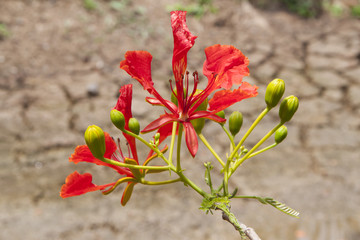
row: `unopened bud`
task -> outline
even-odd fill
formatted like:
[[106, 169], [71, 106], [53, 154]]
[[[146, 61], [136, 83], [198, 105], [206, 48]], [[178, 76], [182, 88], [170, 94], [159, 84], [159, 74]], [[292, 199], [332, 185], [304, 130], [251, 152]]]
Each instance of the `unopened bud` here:
[[298, 109], [299, 103], [298, 98], [292, 95], [287, 97], [281, 102], [279, 110], [279, 116], [281, 120], [282, 123], [284, 123], [290, 120]]
[[135, 118], [130, 118], [129, 121], [128, 125], [131, 132], [137, 135], [139, 135], [140, 131], [140, 125], [137, 119]]
[[106, 149], [104, 132], [101, 128], [95, 125], [91, 125], [86, 130], [84, 135], [85, 141], [92, 154], [95, 158], [102, 159], [103, 159]]
[[239, 132], [243, 122], [243, 117], [241, 113], [237, 111], [234, 111], [230, 116], [228, 122], [229, 120], [229, 129], [232, 135], [234, 136]]
[[278, 78], [276, 79], [275, 79], [268, 84], [265, 95], [265, 101], [267, 105], [268, 109], [270, 109], [276, 106], [279, 102], [284, 93], [285, 89], [285, 84], [283, 80]]
[[[225, 119], [225, 113], [222, 109], [222, 111], [216, 113], [216, 115], [224, 119]], [[225, 123], [226, 122], [219, 122], [219, 124], [223, 126]]]
[[110, 117], [112, 122], [118, 129], [123, 130], [124, 130], [125, 124], [125, 118], [122, 112], [119, 111], [115, 109], [112, 109], [110, 113]]
[[158, 141], [160, 138], [160, 133], [156, 133], [154, 137], [155, 141]]
[[287, 127], [285, 126], [281, 126], [275, 133], [275, 142], [278, 144], [282, 142], [287, 136]]

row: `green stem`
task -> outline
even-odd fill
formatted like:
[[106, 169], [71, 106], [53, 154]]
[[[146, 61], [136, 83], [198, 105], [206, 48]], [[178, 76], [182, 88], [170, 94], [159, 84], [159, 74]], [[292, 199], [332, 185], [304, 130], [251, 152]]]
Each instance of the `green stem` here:
[[174, 148], [176, 136], [176, 132], [178, 124], [179, 123], [175, 122], [173, 124], [172, 132], [172, 136], [170, 146], [169, 159], [168, 157], [169, 163], [171, 163], [172, 165], [173, 161], [172, 159]]
[[183, 130], [183, 126], [181, 123], [179, 126], [178, 136], [177, 149], [177, 159], [176, 172], [180, 172], [182, 170], [181, 167], [181, 143]]
[[229, 159], [233, 159], [240, 148], [244, 142], [253, 130], [262, 119], [269, 111], [271, 109], [265, 108], [263, 111], [257, 118], [250, 127], [238, 144], [233, 151], [229, 158]]
[[243, 196], [239, 195], [237, 196], [232, 197], [235, 198], [239, 198], [254, 199], [258, 199], [261, 197], [253, 196]]
[[136, 134], [135, 134], [130, 131], [123, 129], [125, 130], [122, 130], [124, 133], [129, 135], [137, 139], [154, 151], [154, 152], [158, 154], [158, 156], [164, 160], [168, 165], [170, 165], [169, 161], [168, 161], [160, 150], [156, 147], [155, 147], [149, 143], [140, 136]]
[[230, 174], [229, 178], [235, 170], [247, 159], [248, 159], [251, 154], [264, 142], [273, 134], [275, 133], [277, 129], [281, 127], [283, 124], [281, 121], [280, 123], [265, 135], [250, 151], [243, 157], [238, 161], [236, 162], [234, 167], [231, 170]]
[[141, 183], [147, 185], [162, 185], [169, 184], [181, 181], [181, 178], [176, 178], [178, 179], [174, 179], [163, 181], [155, 182], [143, 180]]
[[205, 198], [209, 198], [211, 196], [208, 194], [194, 183], [183, 174], [183, 170], [181, 167], [181, 142], [183, 129], [183, 125], [181, 124], [180, 123], [178, 133], [177, 152], [177, 163], [176, 168], [175, 170], [172, 166], [171, 168], [180, 178], [182, 182], [184, 182], [185, 185], [189, 186]]
[[255, 156], [268, 150], [273, 148], [279, 144], [275, 143], [258, 151], [254, 153], [250, 154], [250, 156], [248, 158], [254, 157]]
[[204, 144], [210, 151], [222, 166], [223, 167], [225, 167], [225, 164], [220, 157], [214, 150], [208, 142], [202, 133], [198, 134], [198, 135], [200, 139], [201, 139]]
[[158, 170], [169, 170], [170, 167], [168, 166], [146, 166], [138, 165], [128, 164], [116, 161], [110, 159], [104, 158], [102, 161], [109, 164], [117, 166], [124, 167], [131, 169], [141, 169]]
[[207, 193], [195, 184], [183, 174], [182, 169], [180, 172], [176, 172], [180, 178], [183, 183], [184, 181], [184, 184], [190, 186], [192, 188], [202, 196], [205, 198], [207, 198], [211, 197], [211, 195]]
[[232, 149], [236, 148], [235, 147], [234, 138], [230, 132], [223, 126], [225, 125], [222, 125], [222, 129], [224, 130], [228, 137], [231, 143], [232, 148], [231, 151], [232, 153]]

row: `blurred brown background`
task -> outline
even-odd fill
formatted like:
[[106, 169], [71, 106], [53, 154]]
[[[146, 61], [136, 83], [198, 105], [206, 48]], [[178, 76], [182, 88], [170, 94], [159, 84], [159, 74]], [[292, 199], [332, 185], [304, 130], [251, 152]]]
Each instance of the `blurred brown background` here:
[[[230, 224], [221, 220], [220, 212], [209, 216], [199, 210], [201, 198], [181, 184], [153, 187], [137, 185], [131, 200], [125, 208], [120, 205], [122, 188], [107, 197], [98, 192], [63, 200], [59, 196], [60, 188], [68, 174], [74, 171], [93, 173], [96, 184], [110, 183], [119, 176], [111, 170], [89, 164], [72, 164], [67, 161], [76, 145], [84, 144], [83, 133], [88, 125], [97, 124], [114, 136], [121, 136], [110, 123], [109, 112], [115, 104], [120, 86], [129, 83], [134, 83], [133, 115], [139, 119], [143, 126], [164, 110], [144, 103], [145, 93], [140, 85], [119, 69], [119, 64], [127, 50], [148, 50], [153, 56], [153, 79], [160, 92], [167, 98], [168, 81], [171, 77], [172, 37], [169, 12], [176, 4], [189, 9], [188, 27], [198, 38], [188, 57], [190, 71], [201, 71], [204, 58], [204, 48], [214, 44], [231, 44], [242, 50], [249, 59], [251, 76], [244, 80], [259, 86], [259, 96], [242, 102], [230, 108], [244, 113], [244, 125], [242, 134], [265, 106], [263, 99], [267, 82], [278, 76], [286, 81], [286, 95], [294, 94], [300, 98], [300, 107], [295, 117], [288, 125], [288, 138], [275, 149], [246, 162], [232, 179], [231, 184], [238, 187], [241, 194], [273, 197], [301, 212], [300, 219], [294, 219], [269, 206], [262, 205], [256, 201], [233, 200], [232, 209], [239, 219], [256, 230], [263, 239], [310, 240], [359, 240], [360, 236], [360, 40], [359, 1], [264, 1], [216, 0], [212, 1], [128, 0], [110, 1], [0, 0], [0, 177], [1, 185], [0, 208], [0, 239], [46, 240], [51, 239], [240, 239]], [[200, 152], [195, 159], [183, 159], [186, 174], [203, 187], [203, 161], [214, 161], [201, 143]], [[207, 123], [204, 134], [217, 151], [224, 155], [228, 149], [226, 138], [215, 123]], [[247, 143], [250, 147], [278, 122], [276, 110], [264, 119]]]

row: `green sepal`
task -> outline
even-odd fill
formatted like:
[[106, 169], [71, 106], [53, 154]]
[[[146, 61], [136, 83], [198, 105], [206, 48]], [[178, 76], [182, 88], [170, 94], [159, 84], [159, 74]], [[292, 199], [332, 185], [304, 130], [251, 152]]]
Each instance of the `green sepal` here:
[[[143, 178], [143, 176], [142, 171], [139, 169], [129, 168], [130, 170], [133, 174], [136, 179], [141, 180], [139, 179]], [[125, 158], [124, 161], [126, 164], [137, 165], [139, 164], [136, 161], [136, 160], [129, 158]]]
[[122, 206], [125, 206], [130, 199], [133, 191], [133, 189], [136, 183], [133, 182], [129, 182], [124, 191], [122, 197], [121, 202]]
[[109, 189], [101, 192], [103, 193], [101, 194], [107, 195], [114, 191], [117, 186], [125, 182], [134, 182], [135, 180], [134, 178], [130, 177], [125, 177], [120, 179]]

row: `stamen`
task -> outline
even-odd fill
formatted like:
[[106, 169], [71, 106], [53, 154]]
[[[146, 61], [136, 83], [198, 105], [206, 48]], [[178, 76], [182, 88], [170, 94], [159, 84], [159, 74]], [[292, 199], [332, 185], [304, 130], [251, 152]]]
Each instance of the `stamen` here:
[[189, 71], [186, 71], [185, 84], [186, 93], [185, 94], [185, 103], [186, 101], [188, 96], [189, 82]]
[[197, 86], [199, 82], [198, 72], [196, 71], [194, 72], [193, 73], [194, 81], [194, 85], [193, 90], [191, 94], [190, 99], [195, 95], [197, 88]]
[[169, 79], [170, 87], [172, 92], [177, 99], [177, 95], [174, 90], [172, 85], [172, 81], [173, 80]]
[[130, 145], [127, 141], [126, 144], [128, 149], [129, 157], [127, 158], [133, 158], [132, 153], [130, 147]]
[[121, 147], [121, 143], [120, 145], [121, 141], [120, 143], [120, 138], [117, 138], [118, 145], [118, 149], [120, 154], [123, 160], [125, 158], [122, 152]]

